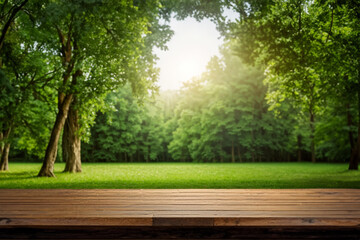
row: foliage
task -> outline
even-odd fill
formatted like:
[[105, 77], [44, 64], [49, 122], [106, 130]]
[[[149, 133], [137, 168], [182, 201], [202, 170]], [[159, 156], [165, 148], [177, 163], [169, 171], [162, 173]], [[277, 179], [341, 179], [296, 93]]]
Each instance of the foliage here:
[[[237, 39], [237, 53], [247, 62], [254, 64], [260, 64], [266, 67], [267, 82], [269, 86], [267, 97], [272, 106], [279, 106], [285, 99], [292, 98], [291, 103], [300, 108], [300, 113], [308, 115], [310, 131], [312, 159], [314, 162], [316, 153], [315, 142], [320, 143], [329, 142], [323, 130], [317, 132], [324, 135], [325, 139], [317, 140], [316, 132], [317, 118], [322, 114], [329, 115], [328, 111], [323, 111], [327, 102], [343, 101], [353, 106], [356, 95], [360, 99], [359, 70], [359, 17], [360, 9], [356, 1], [309, 1], [305, 0], [295, 1], [261, 1], [251, 0], [237, 1], [227, 0], [227, 4], [240, 14], [238, 21], [229, 24], [229, 37]], [[356, 169], [360, 158], [360, 139], [358, 134], [357, 140], [350, 136], [350, 142], [352, 154], [350, 160], [350, 169]], [[344, 133], [340, 131], [346, 124], [338, 119], [337, 123], [331, 126], [337, 126], [337, 133], [341, 133], [340, 139], [344, 139]], [[354, 135], [353, 128], [349, 126], [348, 135]], [[334, 151], [329, 155], [331, 151], [324, 155], [334, 159]], [[360, 113], [360, 100], [357, 105], [357, 113]], [[353, 111], [347, 118], [353, 119]], [[329, 148], [323, 146], [322, 151]], [[347, 113], [343, 112], [345, 119]], [[332, 137], [338, 137], [335, 133]], [[343, 149], [338, 151], [344, 153]], [[344, 146], [344, 141], [340, 144]], [[331, 107], [327, 109], [331, 111]]]
[[[29, 154], [33, 154], [38, 156], [42, 156], [47, 139], [49, 131], [49, 124], [54, 116], [54, 112], [50, 105], [56, 103], [49, 97], [55, 92], [53, 88], [53, 80], [59, 76], [58, 68], [54, 67], [56, 64], [56, 58], [50, 53], [45, 50], [44, 45], [40, 43], [43, 38], [38, 28], [34, 28], [33, 15], [34, 7], [34, 3], [29, 3], [23, 7], [23, 11], [19, 11], [13, 20], [2, 44], [1, 58], [0, 97], [0, 131], [3, 132], [10, 128], [12, 137], [7, 141], [14, 143], [16, 141], [16, 147], [23, 149], [27, 149]], [[9, 13], [18, 6], [28, 1], [5, 1], [2, 6], [1, 11], [7, 11]], [[13, 4], [14, 8], [8, 9], [9, 5]]]
[[136, 99], [133, 95], [130, 86], [127, 85], [122, 88], [108, 95], [107, 100], [113, 104], [113, 111], [103, 114], [99, 114], [96, 119], [96, 123], [91, 130], [91, 139], [89, 143], [84, 145], [83, 157], [84, 161], [109, 161], [113, 162], [120, 161], [147, 161], [159, 159], [160, 155], [163, 151], [163, 116], [158, 106], [149, 100], [145, 102], [141, 107]]
[[179, 126], [174, 133], [174, 138], [169, 147], [170, 152], [177, 161], [183, 158], [188, 160], [193, 159], [197, 161], [257, 161], [279, 159], [279, 155], [275, 157], [275, 152], [290, 152], [286, 143], [291, 142], [289, 134], [292, 119], [286, 118], [278, 119], [273, 112], [269, 112], [265, 99], [266, 88], [263, 83], [264, 76], [260, 70], [246, 65], [237, 57], [232, 55], [228, 46], [222, 49], [223, 59], [213, 58], [208, 67], [208, 71], [199, 79], [187, 84], [183, 91], [183, 97], [177, 108]]
[[[92, 137], [89, 145], [84, 145], [83, 152], [84, 159], [88, 161], [120, 161], [124, 162], [139, 161], [185, 161], [208, 162], [282, 161], [302, 161], [310, 159], [311, 147], [310, 127], [308, 123], [308, 118], [301, 105], [296, 105], [296, 100], [286, 99], [282, 100], [280, 104], [271, 105], [267, 104], [267, 94], [272, 85], [264, 85], [263, 81], [265, 77], [260, 69], [245, 65], [239, 57], [233, 55], [231, 49], [234, 43], [230, 42], [222, 48], [222, 59], [214, 57], [209, 63], [207, 72], [200, 77], [186, 83], [179, 93], [163, 92], [153, 101], [149, 99], [142, 105], [138, 105], [135, 98], [132, 94], [129, 86], [109, 95], [106, 102], [114, 104], [115, 111], [98, 115], [95, 125], [92, 129]], [[350, 146], [347, 142], [349, 128], [346, 124], [345, 112], [336, 101], [329, 102], [318, 108], [318, 120], [315, 134], [316, 154], [317, 158], [322, 161], [347, 161], [350, 157]], [[357, 109], [351, 109], [353, 115]], [[350, 125], [351, 131], [355, 130]]]
[[[3, 136], [7, 129], [13, 128], [12, 137], [1, 141], [10, 141], [18, 151], [42, 158], [54, 119], [62, 110], [56, 106], [64, 96], [75, 95], [71, 107], [79, 112], [80, 128], [77, 133], [87, 142], [82, 149], [83, 160], [90, 162], [130, 162], [181, 161], [204, 162], [235, 162], [294, 161], [313, 160], [342, 162], [360, 157], [359, 115], [360, 101], [359, 5], [354, 1], [321, 1], [299, 0], [280, 1], [238, 0], [211, 1], [169, 0], [133, 1], [124, 0], [40, 1], [13, 0], [0, 3], [0, 24], [2, 29], [0, 47], [0, 131]], [[173, 34], [167, 23], [171, 16], [181, 20], [191, 16], [198, 20], [208, 18], [217, 23], [220, 31], [228, 36], [228, 41], [221, 49], [221, 55], [210, 60], [206, 72], [186, 83], [180, 91], [161, 92], [158, 97], [156, 58], [152, 48], [167, 49], [166, 44]], [[240, 14], [234, 22], [224, 22], [223, 10], [228, 7]]]

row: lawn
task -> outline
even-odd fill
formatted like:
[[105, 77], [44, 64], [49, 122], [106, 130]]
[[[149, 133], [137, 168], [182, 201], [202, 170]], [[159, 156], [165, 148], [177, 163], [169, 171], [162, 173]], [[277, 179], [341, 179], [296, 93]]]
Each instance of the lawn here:
[[55, 164], [55, 170], [56, 178], [41, 178], [35, 177], [42, 164], [36, 163], [10, 163], [10, 171], [0, 173], [0, 188], [66, 188], [70, 189], [93, 188], [171, 188], [360, 188], [360, 171], [347, 171], [348, 164], [308, 163], [238, 163], [234, 164], [228, 163], [211, 163], [207, 164], [199, 163], [83, 163], [83, 173], [76, 174], [62, 173], [64, 166], [63, 162]]

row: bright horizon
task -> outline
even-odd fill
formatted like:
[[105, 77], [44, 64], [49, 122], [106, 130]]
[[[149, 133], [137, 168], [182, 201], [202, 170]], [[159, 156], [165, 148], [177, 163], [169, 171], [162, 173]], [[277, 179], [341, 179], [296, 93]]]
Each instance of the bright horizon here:
[[168, 47], [168, 51], [163, 51], [159, 49], [154, 50], [159, 58], [157, 65], [160, 69], [159, 85], [161, 90], [171, 90], [180, 89], [182, 83], [191, 80], [193, 77], [201, 75], [206, 69], [207, 64], [211, 57], [219, 54], [218, 48], [223, 42], [218, 31], [217, 31], [214, 23], [207, 19], [203, 19], [200, 23], [193, 18], [188, 18], [182, 21], [179, 21], [175, 19], [171, 19], [170, 26], [175, 33], [167, 45]]
[[[169, 24], [171, 28], [175, 33], [167, 45], [169, 50], [163, 51], [159, 49], [155, 49], [155, 52], [159, 59], [156, 64], [160, 69], [160, 74], [158, 84], [161, 90], [173, 90], [180, 89], [183, 83], [189, 81], [194, 77], [199, 76], [204, 72], [209, 61], [212, 57], [219, 54], [219, 47], [224, 43], [223, 38], [217, 30], [215, 24], [208, 19], [204, 19], [199, 22], [192, 18], [189, 17], [181, 21], [172, 18]], [[229, 19], [234, 20], [236, 15], [233, 11], [225, 10], [225, 14]]]

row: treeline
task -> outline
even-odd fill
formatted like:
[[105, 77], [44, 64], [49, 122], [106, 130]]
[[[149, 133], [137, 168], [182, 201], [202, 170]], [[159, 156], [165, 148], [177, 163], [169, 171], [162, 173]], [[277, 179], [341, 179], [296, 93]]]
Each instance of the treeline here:
[[[146, 101], [142, 106], [138, 104], [129, 87], [123, 88], [107, 96], [107, 102], [113, 105], [113, 110], [106, 113], [99, 113], [91, 130], [91, 137], [89, 143], [83, 144], [82, 155], [83, 161], [98, 162], [147, 162], [170, 161], [213, 162], [257, 162], [280, 161], [311, 161], [311, 129], [307, 122], [309, 117], [301, 106], [297, 106], [288, 99], [269, 110], [270, 106], [267, 99], [268, 84], [264, 84], [265, 75], [263, 70], [244, 64], [240, 58], [232, 54], [230, 43], [223, 47], [221, 58], [214, 57], [209, 63], [207, 70], [202, 76], [186, 83], [180, 91], [173, 91], [161, 92], [159, 96], [154, 99]], [[356, 108], [347, 109], [344, 103], [328, 102], [321, 105], [321, 114], [317, 116], [315, 137], [316, 161], [326, 161], [345, 162], [350, 160], [351, 146], [348, 140], [349, 127], [354, 135], [355, 131], [354, 126], [348, 126], [346, 115], [350, 112], [356, 117]]]
[[[357, 169], [360, 158], [360, 5], [354, 0], [334, 1], [291, 0], [287, 1], [229, 0], [224, 1], [162, 0], [50, 0], [9, 0], [0, 2], [0, 171], [8, 170], [9, 156], [37, 157], [44, 161], [38, 175], [52, 177], [56, 159], [66, 162], [65, 172], [81, 172], [81, 154], [86, 161], [203, 161], [219, 162], [264, 161], [349, 161], [349, 169]], [[167, 23], [171, 16], [181, 20], [189, 16], [198, 19], [208, 18], [217, 24], [217, 29], [229, 40], [220, 57], [211, 60], [207, 71], [200, 77], [186, 84], [180, 92], [163, 94], [156, 98], [150, 98], [156, 93], [158, 72], [153, 47], [166, 49], [166, 43], [173, 34]], [[222, 13], [226, 7], [238, 13], [236, 21], [227, 21]], [[81, 148], [82, 141], [89, 142]], [[143, 105], [137, 106], [138, 98]], [[10, 149], [16, 149], [12, 156]]]
[[[360, 59], [359, 30], [360, 22], [360, 6], [357, 1], [305, 1], [270, 1], [258, 1], [254, 0], [234, 1], [229, 0], [230, 5], [239, 13], [239, 21], [228, 24], [228, 34], [236, 43], [236, 52], [245, 62], [264, 67], [266, 76], [265, 80], [268, 85], [267, 98], [271, 108], [284, 107], [289, 99], [293, 108], [300, 108], [300, 114], [306, 119], [305, 123], [309, 129], [311, 159], [314, 163], [319, 155], [329, 158], [349, 158], [349, 169], [357, 169], [360, 157]], [[340, 155], [339, 151], [345, 144], [351, 148]], [[297, 141], [303, 142], [302, 136]]]
[[[163, 142], [163, 153], [169, 153], [172, 159], [178, 161], [275, 161], [303, 160], [320, 161], [349, 161], [349, 169], [357, 169], [360, 157], [360, 43], [359, 39], [360, 13], [360, 5], [355, 1], [261, 1], [251, 0], [235, 1], [218, 1], [221, 6], [229, 7], [239, 14], [236, 22], [218, 21], [218, 29], [229, 39], [231, 52], [224, 50], [222, 59], [212, 59], [207, 72], [202, 77], [187, 84], [180, 92], [171, 109], [176, 109], [170, 118], [164, 120], [165, 136]], [[156, 159], [161, 160], [160, 151]], [[257, 67], [249, 68], [247, 64]], [[147, 159], [145, 152], [142, 158]]]
[[[8, 0], [0, 2], [0, 171], [8, 171], [9, 157], [33, 158], [37, 156], [44, 162], [37, 176], [54, 177], [54, 163], [58, 158], [66, 162], [65, 172], [81, 172], [81, 142], [89, 137], [89, 130], [98, 111], [106, 111], [107, 107], [105, 101], [107, 94], [127, 84], [131, 86], [131, 90], [138, 98], [142, 98], [151, 92], [156, 92], [157, 87], [155, 83], [158, 77], [158, 70], [155, 65], [156, 57], [153, 52], [154, 47], [165, 50], [167, 42], [173, 34], [168, 24], [171, 16], [181, 19], [191, 16], [199, 20], [206, 17], [216, 21], [221, 15], [223, 5], [216, 1], [210, 3], [206, 1], [194, 2], [190, 0], [173, 1], [163, 0], [81, 0], [77, 1], [69, 0]], [[11, 153], [12, 148], [15, 152]]]
[[122, 88], [108, 95], [106, 100], [112, 109], [104, 113], [99, 113], [96, 118], [94, 126], [91, 129], [91, 135], [89, 143], [83, 143], [82, 156], [83, 161], [98, 162], [147, 162], [156, 160], [163, 161], [169, 160], [166, 155], [165, 135], [163, 109], [160, 108], [158, 103], [148, 100], [144, 103], [139, 103], [137, 98], [133, 94], [130, 87], [127, 85]]

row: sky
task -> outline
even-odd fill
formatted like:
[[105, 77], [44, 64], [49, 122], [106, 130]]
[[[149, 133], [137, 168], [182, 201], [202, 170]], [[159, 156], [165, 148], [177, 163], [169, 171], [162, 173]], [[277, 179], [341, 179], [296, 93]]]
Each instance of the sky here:
[[167, 51], [162, 51], [159, 49], [154, 50], [159, 59], [157, 65], [160, 69], [159, 85], [161, 90], [180, 89], [182, 82], [190, 81], [192, 77], [201, 75], [206, 69], [207, 64], [213, 55], [219, 55], [219, 47], [223, 42], [223, 40], [218, 32], [214, 23], [207, 19], [205, 19], [199, 22], [192, 18], [188, 18], [182, 21], [178, 21], [174, 19], [170, 20], [170, 25], [174, 33], [173, 38], [167, 43], [168, 49]]

